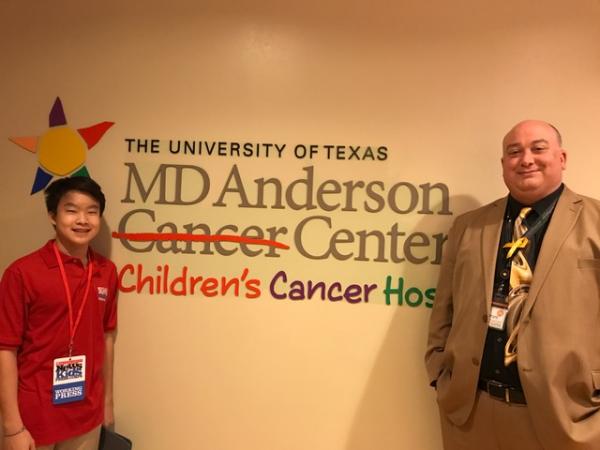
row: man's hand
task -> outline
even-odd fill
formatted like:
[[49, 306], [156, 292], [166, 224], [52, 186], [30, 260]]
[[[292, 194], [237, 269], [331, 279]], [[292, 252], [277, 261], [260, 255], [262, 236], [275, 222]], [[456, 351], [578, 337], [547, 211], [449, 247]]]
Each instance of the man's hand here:
[[6, 435], [2, 438], [3, 450], [35, 450], [35, 443], [29, 431], [25, 429], [20, 414], [17, 397], [17, 393], [18, 377], [16, 349], [0, 349], [0, 414], [2, 417], [2, 426]]
[[36, 448], [34, 440], [28, 430], [25, 430], [13, 436], [3, 438], [3, 450], [35, 450]]
[[114, 415], [114, 409], [113, 402], [111, 401], [107, 401], [105, 402], [104, 413], [104, 418], [103, 425], [108, 428], [113, 430], [115, 422]]

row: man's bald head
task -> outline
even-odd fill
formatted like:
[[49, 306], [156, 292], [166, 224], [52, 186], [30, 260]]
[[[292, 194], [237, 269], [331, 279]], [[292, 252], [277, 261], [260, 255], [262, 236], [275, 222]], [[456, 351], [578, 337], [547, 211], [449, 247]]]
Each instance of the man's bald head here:
[[531, 125], [535, 125], [548, 127], [550, 129], [554, 132], [558, 145], [562, 147], [562, 138], [561, 134], [557, 128], [553, 125], [545, 121], [532, 119], [527, 119], [529, 120], [524, 120], [516, 124], [505, 136], [503, 140], [503, 150], [506, 148], [507, 140], [511, 135], [514, 131], [524, 126]]
[[506, 135], [503, 140], [503, 150], [502, 163], [504, 180], [512, 196], [522, 203], [530, 205], [540, 200], [558, 188], [562, 182], [562, 172], [566, 166], [566, 153], [562, 147], [562, 138], [557, 128], [546, 122], [539, 120], [525, 120], [515, 125]]

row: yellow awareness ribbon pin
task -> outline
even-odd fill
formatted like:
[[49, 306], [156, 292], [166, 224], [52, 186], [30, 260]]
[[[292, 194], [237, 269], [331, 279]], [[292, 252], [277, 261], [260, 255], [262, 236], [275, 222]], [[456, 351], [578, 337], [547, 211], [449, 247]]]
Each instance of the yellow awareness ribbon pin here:
[[513, 242], [506, 243], [503, 247], [505, 248], [509, 248], [511, 250], [509, 250], [507, 255], [507, 259], [511, 258], [515, 252], [519, 249], [525, 248], [528, 245], [529, 241], [527, 237], [522, 237]]

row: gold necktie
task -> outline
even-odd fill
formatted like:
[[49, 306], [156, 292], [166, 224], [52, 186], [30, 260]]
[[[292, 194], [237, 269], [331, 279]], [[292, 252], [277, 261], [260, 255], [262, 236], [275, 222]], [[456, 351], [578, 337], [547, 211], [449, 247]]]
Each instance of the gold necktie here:
[[505, 246], [510, 248], [508, 255], [509, 257], [514, 253], [512, 260], [510, 276], [510, 289], [507, 299], [508, 303], [507, 320], [507, 332], [509, 337], [505, 346], [504, 357], [504, 363], [506, 367], [517, 360], [517, 344], [521, 318], [523, 307], [527, 298], [533, 274], [526, 258], [526, 252], [528, 240], [522, 237], [528, 229], [523, 222], [528, 213], [531, 211], [531, 207], [524, 207], [520, 212], [515, 221], [513, 233], [513, 242]]

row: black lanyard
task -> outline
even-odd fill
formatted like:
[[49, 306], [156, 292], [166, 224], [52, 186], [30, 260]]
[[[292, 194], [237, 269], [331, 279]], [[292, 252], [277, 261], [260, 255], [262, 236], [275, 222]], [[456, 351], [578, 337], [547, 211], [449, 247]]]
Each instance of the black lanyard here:
[[[558, 200], [559, 199], [555, 199], [540, 215], [540, 216], [532, 226], [525, 232], [521, 238], [529, 241], [530, 237], [536, 234], [548, 221]], [[509, 259], [512, 259], [513, 254]]]
[[[558, 201], [558, 197], [543, 210], [539, 217], [535, 222], [523, 235], [521, 239], [526, 241], [525, 245], [529, 245], [531, 238], [542, 229], [549, 220]], [[496, 289], [494, 295], [494, 300], [501, 300], [505, 302], [505, 298], [507, 294], [507, 281], [510, 277], [512, 258], [516, 255], [516, 251], [509, 256], [503, 257], [504, 265], [501, 271], [500, 276], [501, 280]], [[507, 226], [502, 240], [508, 244], [512, 243], [513, 241], [514, 226], [510, 217], [506, 217], [506, 222]], [[504, 247], [505, 243], [501, 246]]]

